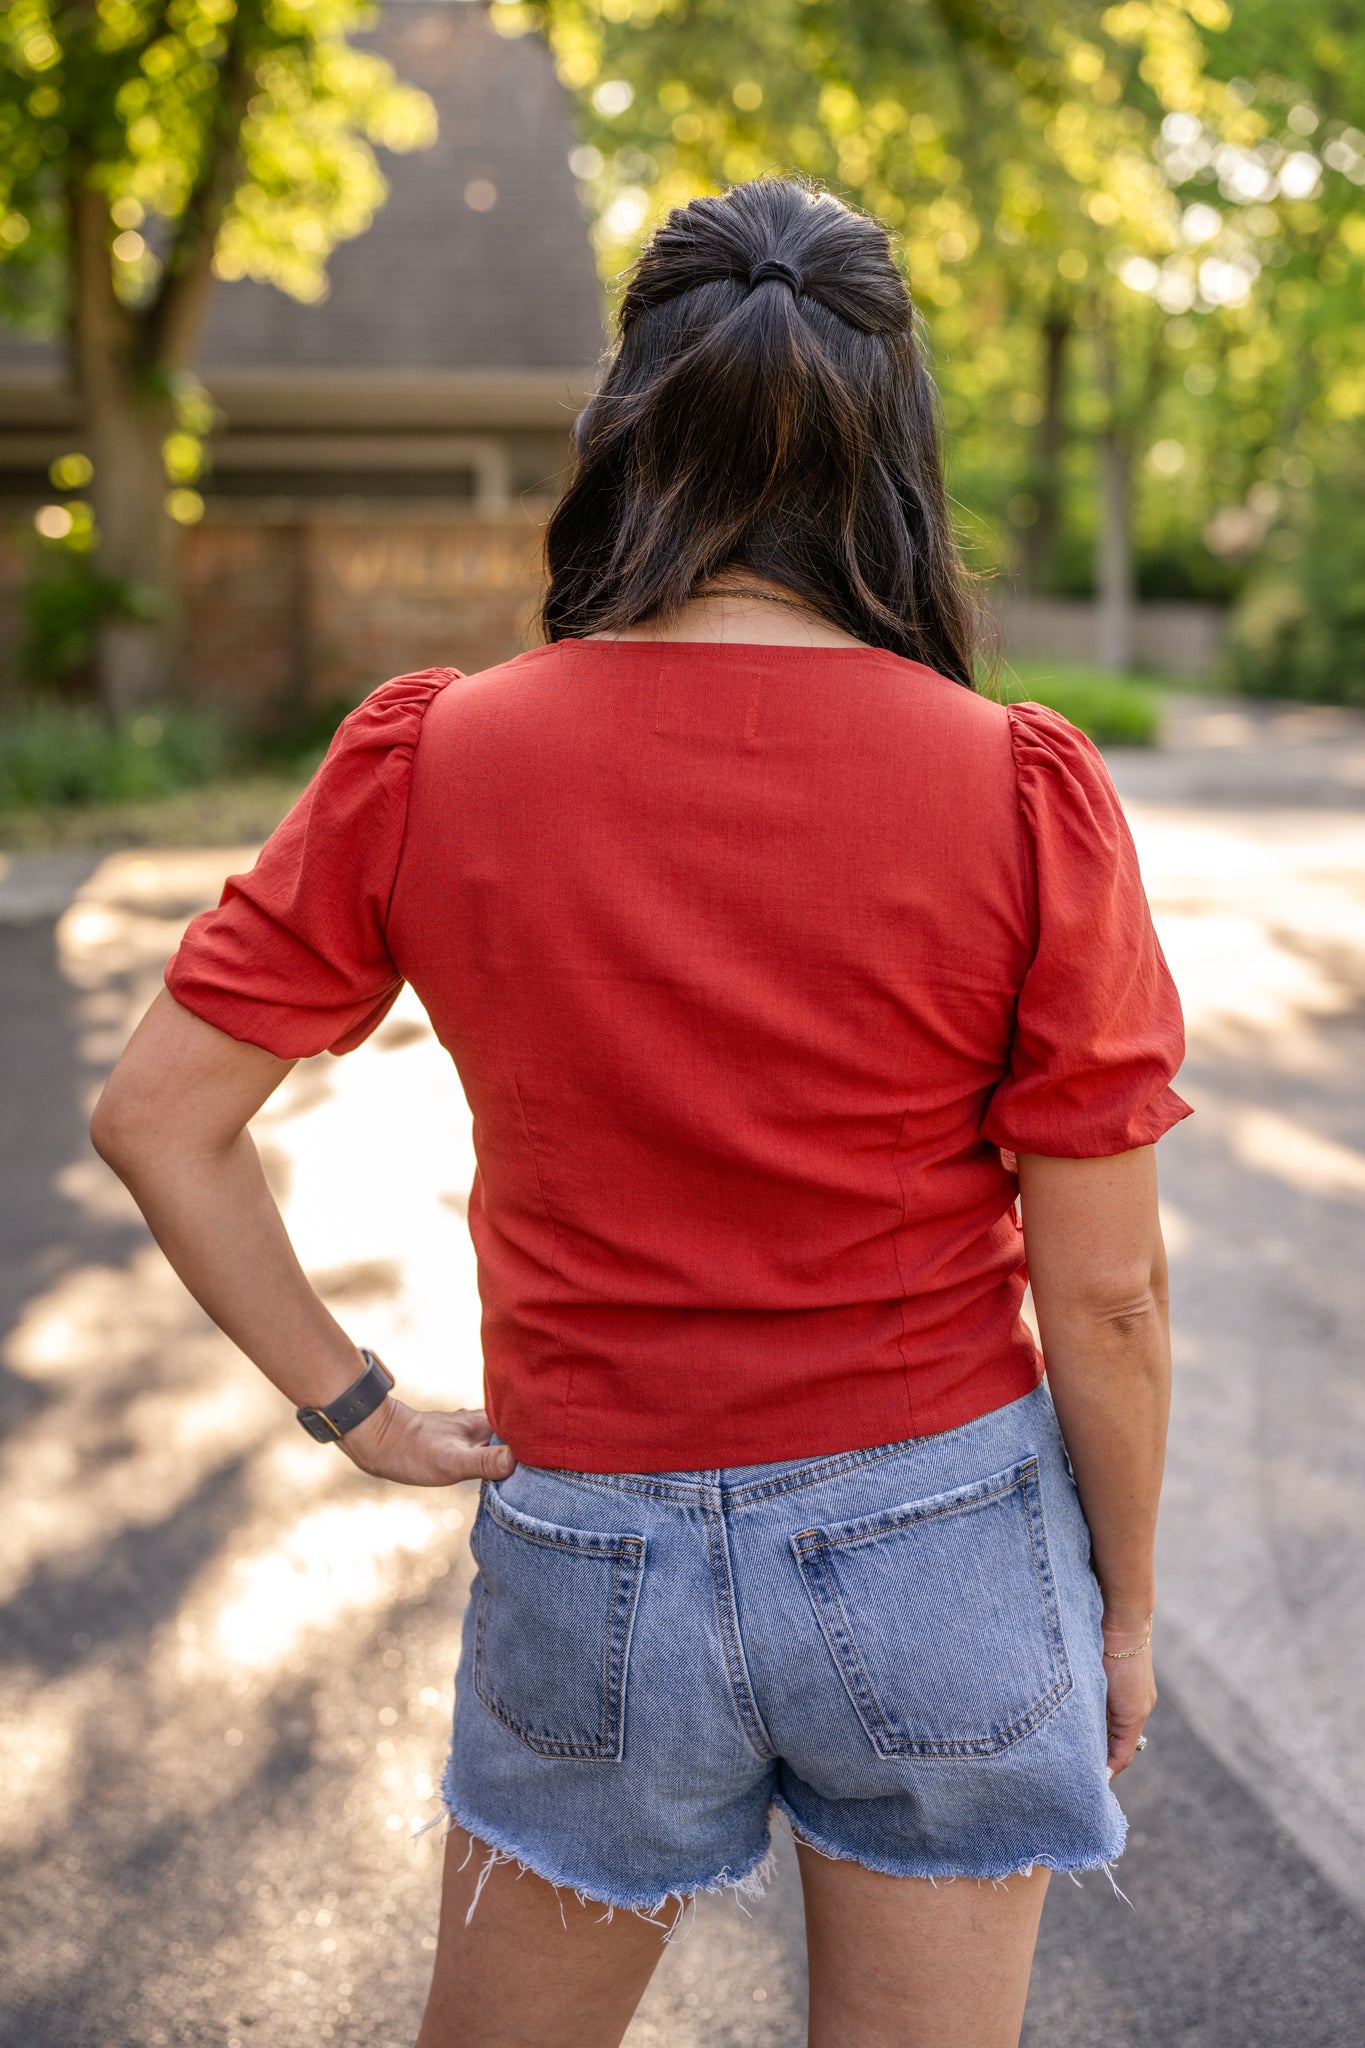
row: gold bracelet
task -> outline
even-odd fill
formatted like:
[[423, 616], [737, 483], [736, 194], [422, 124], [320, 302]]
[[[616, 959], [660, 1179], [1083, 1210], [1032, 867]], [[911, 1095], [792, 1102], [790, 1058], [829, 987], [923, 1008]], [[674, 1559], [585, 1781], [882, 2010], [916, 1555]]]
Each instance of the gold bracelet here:
[[1142, 1654], [1150, 1647], [1152, 1636], [1152, 1626], [1149, 1622], [1147, 1633], [1142, 1643], [1133, 1649], [1118, 1652], [1102, 1651], [1102, 1659], [1117, 1661], [1132, 1658]]

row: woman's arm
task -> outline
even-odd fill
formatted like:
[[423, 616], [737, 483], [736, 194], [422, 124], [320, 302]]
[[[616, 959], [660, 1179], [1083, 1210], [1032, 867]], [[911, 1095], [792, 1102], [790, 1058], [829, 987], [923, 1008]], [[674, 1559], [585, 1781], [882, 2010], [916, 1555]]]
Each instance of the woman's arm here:
[[[364, 1360], [310, 1285], [295, 1255], [246, 1126], [294, 1064], [218, 1031], [162, 992], [151, 1005], [110, 1078], [91, 1120], [94, 1147], [128, 1187], [171, 1265], [206, 1312], [295, 1406], [324, 1406], [337, 1398], [364, 1370]], [[503, 1477], [512, 1467], [510, 1452], [488, 1446], [488, 1421], [480, 1410], [448, 1415], [414, 1411], [392, 1396], [345, 1437], [342, 1446], [364, 1470], [406, 1483], [441, 1485], [472, 1477]]]
[[1149, 1633], [1154, 1606], [1154, 1541], [1165, 1449], [1170, 1387], [1167, 1269], [1158, 1216], [1154, 1150], [1151, 1145], [1110, 1158], [1068, 1159], [1020, 1154], [1018, 1161], [1025, 1248], [1048, 1381], [1092, 1537], [1094, 1567], [1102, 1589], [1109, 1692], [1109, 1763], [1116, 1772], [1128, 1766], [1156, 1697], [1150, 1650], [1132, 1657], [1111, 1654], [1135, 1650]]

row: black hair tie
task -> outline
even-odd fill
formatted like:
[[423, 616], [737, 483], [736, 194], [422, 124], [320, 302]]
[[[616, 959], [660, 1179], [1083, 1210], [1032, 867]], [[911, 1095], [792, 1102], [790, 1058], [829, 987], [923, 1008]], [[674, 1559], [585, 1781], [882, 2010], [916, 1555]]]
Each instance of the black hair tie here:
[[751, 290], [763, 282], [776, 281], [786, 284], [794, 294], [800, 294], [804, 288], [801, 273], [792, 265], [778, 258], [768, 258], [762, 260], [751, 269], [747, 280]]

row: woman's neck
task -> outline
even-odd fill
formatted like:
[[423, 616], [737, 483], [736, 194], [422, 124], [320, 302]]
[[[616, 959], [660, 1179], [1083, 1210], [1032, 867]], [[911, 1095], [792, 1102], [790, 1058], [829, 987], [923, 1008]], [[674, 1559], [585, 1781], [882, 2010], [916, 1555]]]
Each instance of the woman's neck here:
[[755, 577], [694, 597], [677, 609], [616, 632], [587, 635], [589, 639], [667, 641], [813, 646], [857, 646], [865, 644], [825, 620], [812, 608], [804, 607], [779, 585]]

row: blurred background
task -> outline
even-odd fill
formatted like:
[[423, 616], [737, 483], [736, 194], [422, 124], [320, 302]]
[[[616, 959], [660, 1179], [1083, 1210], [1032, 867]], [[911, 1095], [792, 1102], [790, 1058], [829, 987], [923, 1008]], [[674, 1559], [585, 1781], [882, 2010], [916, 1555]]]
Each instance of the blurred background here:
[[[476, 670], [534, 642], [540, 543], [628, 262], [669, 205], [765, 171], [806, 171], [885, 221], [897, 241], [939, 383], [958, 526], [1005, 650], [991, 689], [1054, 703], [1107, 749], [1190, 1025], [1182, 1089], [1198, 1113], [1162, 1144], [1177, 1364], [1152, 1746], [1123, 1783], [1134, 1829], [1121, 1883], [1053, 1888], [1025, 2036], [1031, 2047], [1356, 2048], [1365, 2001], [1365, 1767], [1356, 1733], [1365, 1668], [1361, 1226], [1365, 1161], [1365, 25], [1353, 0], [1042, 0], [552, 0], [65, 0], [9, 0], [0, 20], [0, 1732], [0, 2041], [7, 2048], [288, 2048], [321, 2040], [402, 2048], [414, 2031], [433, 1939], [439, 1856], [428, 1820], [445, 1741], [472, 1501], [387, 1490], [317, 1449], [185, 1297], [84, 1135], [90, 1106], [185, 924], [280, 819], [345, 711], [384, 676], [435, 663]], [[479, 1400], [478, 1308], [464, 1215], [472, 1158], [463, 1097], [409, 994], [357, 1055], [302, 1063], [257, 1122], [266, 1163], [314, 1283], [418, 1400]], [[799, 1904], [786, 1844], [772, 1895], [752, 1913], [711, 1900], [666, 1959], [628, 2038], [632, 2048], [795, 2048], [804, 2036]]]

